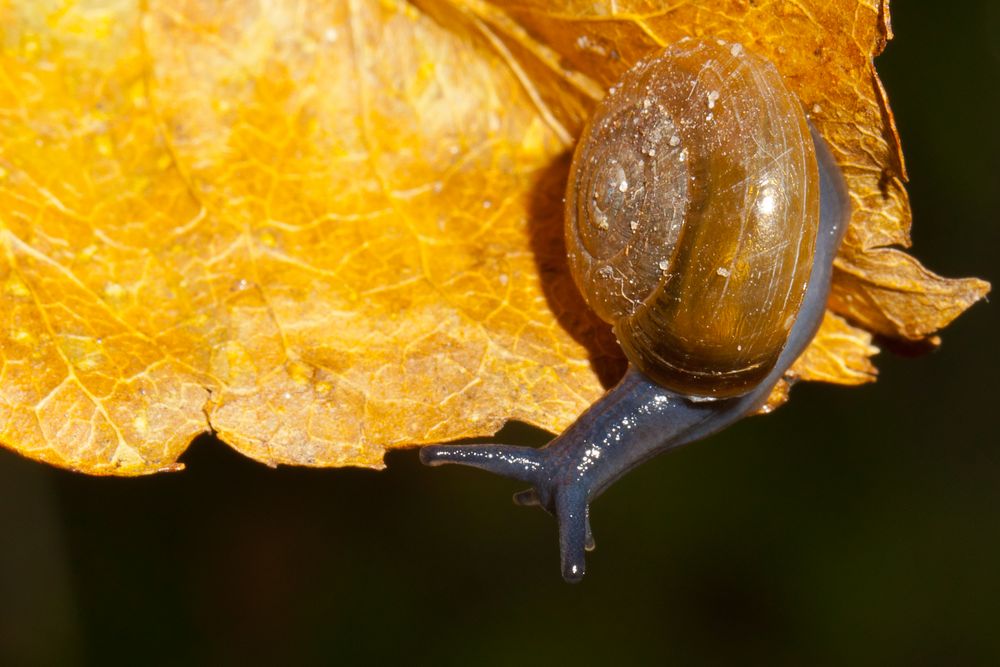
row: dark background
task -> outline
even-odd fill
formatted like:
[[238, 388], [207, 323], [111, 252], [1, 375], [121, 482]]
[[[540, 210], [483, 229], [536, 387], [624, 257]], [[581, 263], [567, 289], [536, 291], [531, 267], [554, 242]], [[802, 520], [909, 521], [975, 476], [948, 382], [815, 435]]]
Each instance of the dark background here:
[[[132, 664], [327, 663], [340, 659], [490, 665], [516, 662], [819, 665], [1000, 665], [1000, 474], [997, 307], [981, 303], [947, 330], [941, 350], [917, 359], [880, 355], [881, 381], [858, 389], [800, 384], [790, 405], [771, 416], [748, 420], [705, 442], [657, 459], [627, 477], [596, 503], [592, 513], [598, 544], [583, 584], [568, 586], [559, 579], [554, 521], [537, 510], [514, 508], [508, 497], [519, 486], [472, 470], [421, 468], [414, 451], [392, 453], [387, 471], [266, 469], [205, 438], [192, 445], [185, 473], [138, 479], [99, 479], [66, 473], [0, 451], [0, 664]], [[998, 283], [1000, 56], [1000, 10], [994, 0], [958, 3], [908, 0], [892, 6], [896, 38], [877, 62], [899, 124], [911, 176], [914, 252], [928, 267], [948, 276], [977, 275]]]

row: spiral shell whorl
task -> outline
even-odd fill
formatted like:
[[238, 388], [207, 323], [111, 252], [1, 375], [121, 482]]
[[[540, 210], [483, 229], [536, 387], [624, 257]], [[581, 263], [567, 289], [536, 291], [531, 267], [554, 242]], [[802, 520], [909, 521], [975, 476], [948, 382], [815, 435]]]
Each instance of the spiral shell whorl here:
[[800, 104], [770, 63], [745, 51], [740, 45], [712, 40], [683, 40], [631, 69], [600, 105], [577, 146], [567, 192], [566, 233], [571, 271], [590, 307], [613, 325], [628, 358], [663, 386], [694, 395], [725, 396], [745, 393], [773, 367], [801, 303], [810, 273], [818, 218], [819, 188], [814, 149]]

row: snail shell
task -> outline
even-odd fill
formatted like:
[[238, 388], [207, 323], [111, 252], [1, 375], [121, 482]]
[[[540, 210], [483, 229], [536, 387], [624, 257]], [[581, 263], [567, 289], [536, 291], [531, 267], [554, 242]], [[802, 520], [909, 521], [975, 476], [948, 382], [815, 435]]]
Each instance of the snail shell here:
[[774, 368], [802, 302], [810, 276], [819, 217], [819, 180], [814, 147], [801, 105], [772, 64], [731, 42], [684, 39], [632, 68], [598, 107], [574, 153], [566, 200], [566, 239], [571, 271], [587, 303], [613, 328], [629, 360], [658, 384], [686, 395], [724, 397], [745, 394]]

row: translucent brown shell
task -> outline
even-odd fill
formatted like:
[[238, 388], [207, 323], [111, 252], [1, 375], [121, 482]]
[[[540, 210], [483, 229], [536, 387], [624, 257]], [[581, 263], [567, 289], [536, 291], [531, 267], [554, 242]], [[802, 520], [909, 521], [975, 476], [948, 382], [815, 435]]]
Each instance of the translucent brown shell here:
[[741, 45], [714, 40], [683, 40], [631, 68], [598, 107], [576, 148], [566, 198], [566, 237], [571, 271], [588, 304], [613, 327], [629, 360], [655, 381], [671, 389], [692, 395], [720, 397], [744, 394], [772, 370], [799, 310], [811, 271], [819, 211], [819, 181], [813, 144], [801, 106], [771, 63], [746, 51]]

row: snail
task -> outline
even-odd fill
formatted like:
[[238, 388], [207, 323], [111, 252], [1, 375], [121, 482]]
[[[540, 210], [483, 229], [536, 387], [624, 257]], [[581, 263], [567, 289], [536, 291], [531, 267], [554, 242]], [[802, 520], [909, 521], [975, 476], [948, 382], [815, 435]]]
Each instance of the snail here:
[[633, 66], [599, 105], [574, 151], [565, 204], [566, 242], [571, 272], [588, 305], [612, 326], [630, 364], [625, 376], [563, 433], [541, 449], [497, 444], [427, 446], [421, 450], [421, 460], [428, 465], [456, 463], [482, 468], [531, 485], [513, 497], [517, 504], [542, 506], [558, 520], [562, 571], [566, 581], [580, 581], [585, 571], [585, 551], [594, 548], [588, 504], [627, 471], [657, 454], [706, 437], [759, 410], [778, 381], [813, 338], [823, 318], [835, 256], [850, 212], [845, 182], [824, 141], [809, 124], [795, 95], [788, 90], [774, 65], [737, 44], [714, 39], [684, 39]]

